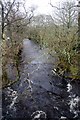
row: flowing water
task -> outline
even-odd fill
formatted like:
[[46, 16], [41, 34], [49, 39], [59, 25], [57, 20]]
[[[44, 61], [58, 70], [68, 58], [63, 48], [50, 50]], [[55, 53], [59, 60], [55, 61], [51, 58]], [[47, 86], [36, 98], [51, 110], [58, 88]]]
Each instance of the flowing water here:
[[16, 83], [9, 87], [4, 89], [2, 93], [2, 100], [3, 98], [2, 107], [2, 120], [80, 120], [80, 82], [76, 83], [78, 82], [71, 83], [70, 80], [66, 80], [62, 78], [61, 78], [54, 73], [54, 75], [52, 69], [55, 67], [56, 59], [52, 57], [48, 54], [48, 50], [47, 48], [42, 50], [40, 50], [38, 46], [36, 44], [29, 40], [24, 40], [23, 43], [23, 51], [21, 56], [22, 56], [20, 67], [20, 80]]

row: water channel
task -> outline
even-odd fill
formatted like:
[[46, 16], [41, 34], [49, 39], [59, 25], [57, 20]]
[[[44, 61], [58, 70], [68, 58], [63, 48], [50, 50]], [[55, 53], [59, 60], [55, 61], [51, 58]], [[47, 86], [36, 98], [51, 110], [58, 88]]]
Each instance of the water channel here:
[[56, 61], [55, 57], [51, 57], [48, 53], [48, 49], [46, 48], [41, 50], [38, 45], [37, 45], [33, 42], [31, 40], [25, 39], [23, 42], [23, 50], [21, 55], [20, 74], [20, 80], [11, 86], [7, 87], [8, 88], [3, 89], [2, 94], [2, 120], [80, 120], [80, 82], [70, 82], [70, 80], [65, 80], [65, 79], [58, 76], [55, 73], [53, 74], [52, 70], [55, 66]]

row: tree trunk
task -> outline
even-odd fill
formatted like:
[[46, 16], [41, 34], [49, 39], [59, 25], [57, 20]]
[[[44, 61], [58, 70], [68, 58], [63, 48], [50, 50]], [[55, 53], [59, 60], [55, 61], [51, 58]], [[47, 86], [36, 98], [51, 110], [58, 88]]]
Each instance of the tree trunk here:
[[8, 42], [9, 46], [13, 46], [12, 35], [11, 24], [9, 20], [7, 20], [7, 37], [9, 37], [9, 38]]
[[1, 6], [1, 10], [2, 14], [1, 12], [2, 22], [2, 32], [1, 33], [2, 39], [4, 39], [4, 35], [3, 37], [4, 31], [4, 6], [2, 2], [0, 1]]
[[[80, 0], [78, 3], [78, 56], [80, 56]], [[78, 74], [80, 80], [80, 57], [78, 57]]]
[[80, 13], [79, 11], [78, 20], [78, 36], [80, 40]]
[[78, 7], [79, 7], [78, 12], [78, 38], [80, 42], [80, 2], [79, 0]]

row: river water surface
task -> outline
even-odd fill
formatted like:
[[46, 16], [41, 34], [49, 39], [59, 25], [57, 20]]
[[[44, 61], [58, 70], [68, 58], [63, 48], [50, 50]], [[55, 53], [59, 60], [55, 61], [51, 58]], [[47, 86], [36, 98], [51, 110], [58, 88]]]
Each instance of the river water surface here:
[[55, 72], [53, 75], [52, 69], [55, 67], [56, 59], [52, 57], [48, 54], [48, 50], [47, 48], [42, 50], [40, 50], [38, 46], [30, 40], [27, 39], [23, 41], [23, 49], [21, 57], [22, 57], [20, 67], [20, 80], [13, 85], [4, 89], [2, 93], [3, 104], [2, 105], [2, 120], [80, 120], [80, 82], [75, 82], [71, 83], [70, 80], [65, 80], [56, 75]]

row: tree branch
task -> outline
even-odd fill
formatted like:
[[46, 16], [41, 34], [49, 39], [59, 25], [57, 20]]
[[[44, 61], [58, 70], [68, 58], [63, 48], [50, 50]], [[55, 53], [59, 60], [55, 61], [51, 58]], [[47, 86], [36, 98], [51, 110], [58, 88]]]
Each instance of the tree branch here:
[[15, 2], [15, 0], [14, 0], [9, 9], [4, 19], [5, 21], [7, 19], [8, 15], [10, 12]]

